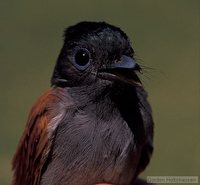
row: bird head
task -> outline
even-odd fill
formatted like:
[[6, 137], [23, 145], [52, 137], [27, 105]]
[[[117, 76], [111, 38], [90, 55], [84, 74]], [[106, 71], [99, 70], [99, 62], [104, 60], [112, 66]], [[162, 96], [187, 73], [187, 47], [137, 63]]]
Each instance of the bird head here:
[[108, 24], [104, 22], [81, 22], [77, 24], [66, 29], [64, 36], [64, 44], [59, 55], [54, 71], [51, 82], [55, 86], [76, 86], [89, 85], [97, 82], [98, 81], [103, 81], [106, 83], [112, 83], [121, 82], [133, 85], [142, 85], [135, 71], [141, 72], [141, 68], [136, 62], [134, 58], [134, 51], [126, 34], [119, 28]]

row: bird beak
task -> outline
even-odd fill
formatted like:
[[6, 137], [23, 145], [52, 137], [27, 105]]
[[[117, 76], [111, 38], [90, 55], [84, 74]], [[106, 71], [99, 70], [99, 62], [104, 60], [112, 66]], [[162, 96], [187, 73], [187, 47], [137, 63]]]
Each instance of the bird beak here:
[[142, 84], [136, 73], [133, 71], [137, 71], [141, 73], [142, 73], [142, 69], [141, 68], [135, 61], [135, 60], [130, 57], [123, 55], [122, 54], [121, 60], [117, 62], [105, 67], [98, 70], [98, 76], [104, 79], [111, 80], [119, 80], [126, 83], [136, 86], [142, 86]]
[[142, 71], [141, 67], [137, 64], [135, 60], [130, 57], [123, 55], [122, 54], [121, 60], [119, 62], [112, 64], [106, 68], [111, 69], [128, 69], [138, 71], [141, 73]]

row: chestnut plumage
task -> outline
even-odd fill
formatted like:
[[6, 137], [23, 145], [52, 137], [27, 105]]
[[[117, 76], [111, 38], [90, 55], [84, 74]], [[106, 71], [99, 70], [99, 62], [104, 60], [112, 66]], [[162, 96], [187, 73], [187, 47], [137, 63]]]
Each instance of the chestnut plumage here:
[[104, 22], [82, 22], [66, 29], [64, 43], [55, 66], [51, 81], [52, 86], [47, 92], [43, 94], [35, 104], [30, 112], [26, 126], [13, 160], [13, 178], [12, 185], [85, 185], [104, 184], [127, 185], [144, 181], [134, 181], [142, 170], [143, 171], [149, 162], [153, 151], [153, 125], [151, 108], [147, 100], [147, 95], [137, 74], [142, 70], [134, 58], [134, 51], [126, 34], [119, 28], [108, 24]]

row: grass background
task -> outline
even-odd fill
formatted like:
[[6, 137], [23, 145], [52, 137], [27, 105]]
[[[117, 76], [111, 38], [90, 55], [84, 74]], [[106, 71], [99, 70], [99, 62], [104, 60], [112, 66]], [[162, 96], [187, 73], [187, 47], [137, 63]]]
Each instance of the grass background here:
[[64, 28], [70, 25], [83, 20], [106, 21], [120, 27], [129, 35], [141, 64], [155, 69], [146, 71], [142, 78], [146, 88], [149, 93], [149, 99], [152, 105], [153, 109], [155, 124], [155, 151], [151, 163], [147, 169], [142, 175], [145, 179], [147, 175], [173, 175], [200, 176], [200, 170], [200, 91], [200, 0], [103, 0], [99, 1], [95, 0], [86, 0], [82, 1], [74, 0], [41, 1], [37, 0], [31, 1], [20, 0], [16, 1], [10, 0], [0, 0], [0, 185], [9, 185], [11, 181], [11, 160], [17, 144], [24, 128], [28, 113], [31, 106], [38, 96], [49, 87], [51, 74], [57, 57], [62, 44], [62, 36]]

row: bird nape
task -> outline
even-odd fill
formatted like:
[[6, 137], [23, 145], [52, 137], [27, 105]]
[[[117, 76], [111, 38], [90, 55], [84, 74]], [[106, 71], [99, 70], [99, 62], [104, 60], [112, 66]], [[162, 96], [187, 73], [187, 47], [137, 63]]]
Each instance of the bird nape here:
[[140, 181], [136, 180], [139, 174], [145, 169], [149, 162], [153, 151], [153, 125], [151, 108], [147, 100], [147, 95], [137, 74], [141, 69], [134, 57], [134, 51], [126, 34], [119, 28], [103, 22], [81, 22], [66, 29], [64, 36], [64, 44], [58, 57], [51, 80], [52, 87], [40, 97], [31, 109], [25, 129], [20, 141], [13, 159], [13, 176], [12, 185], [85, 185], [104, 184], [127, 185], [138, 184], [138, 181], [145, 185], [145, 181]]

